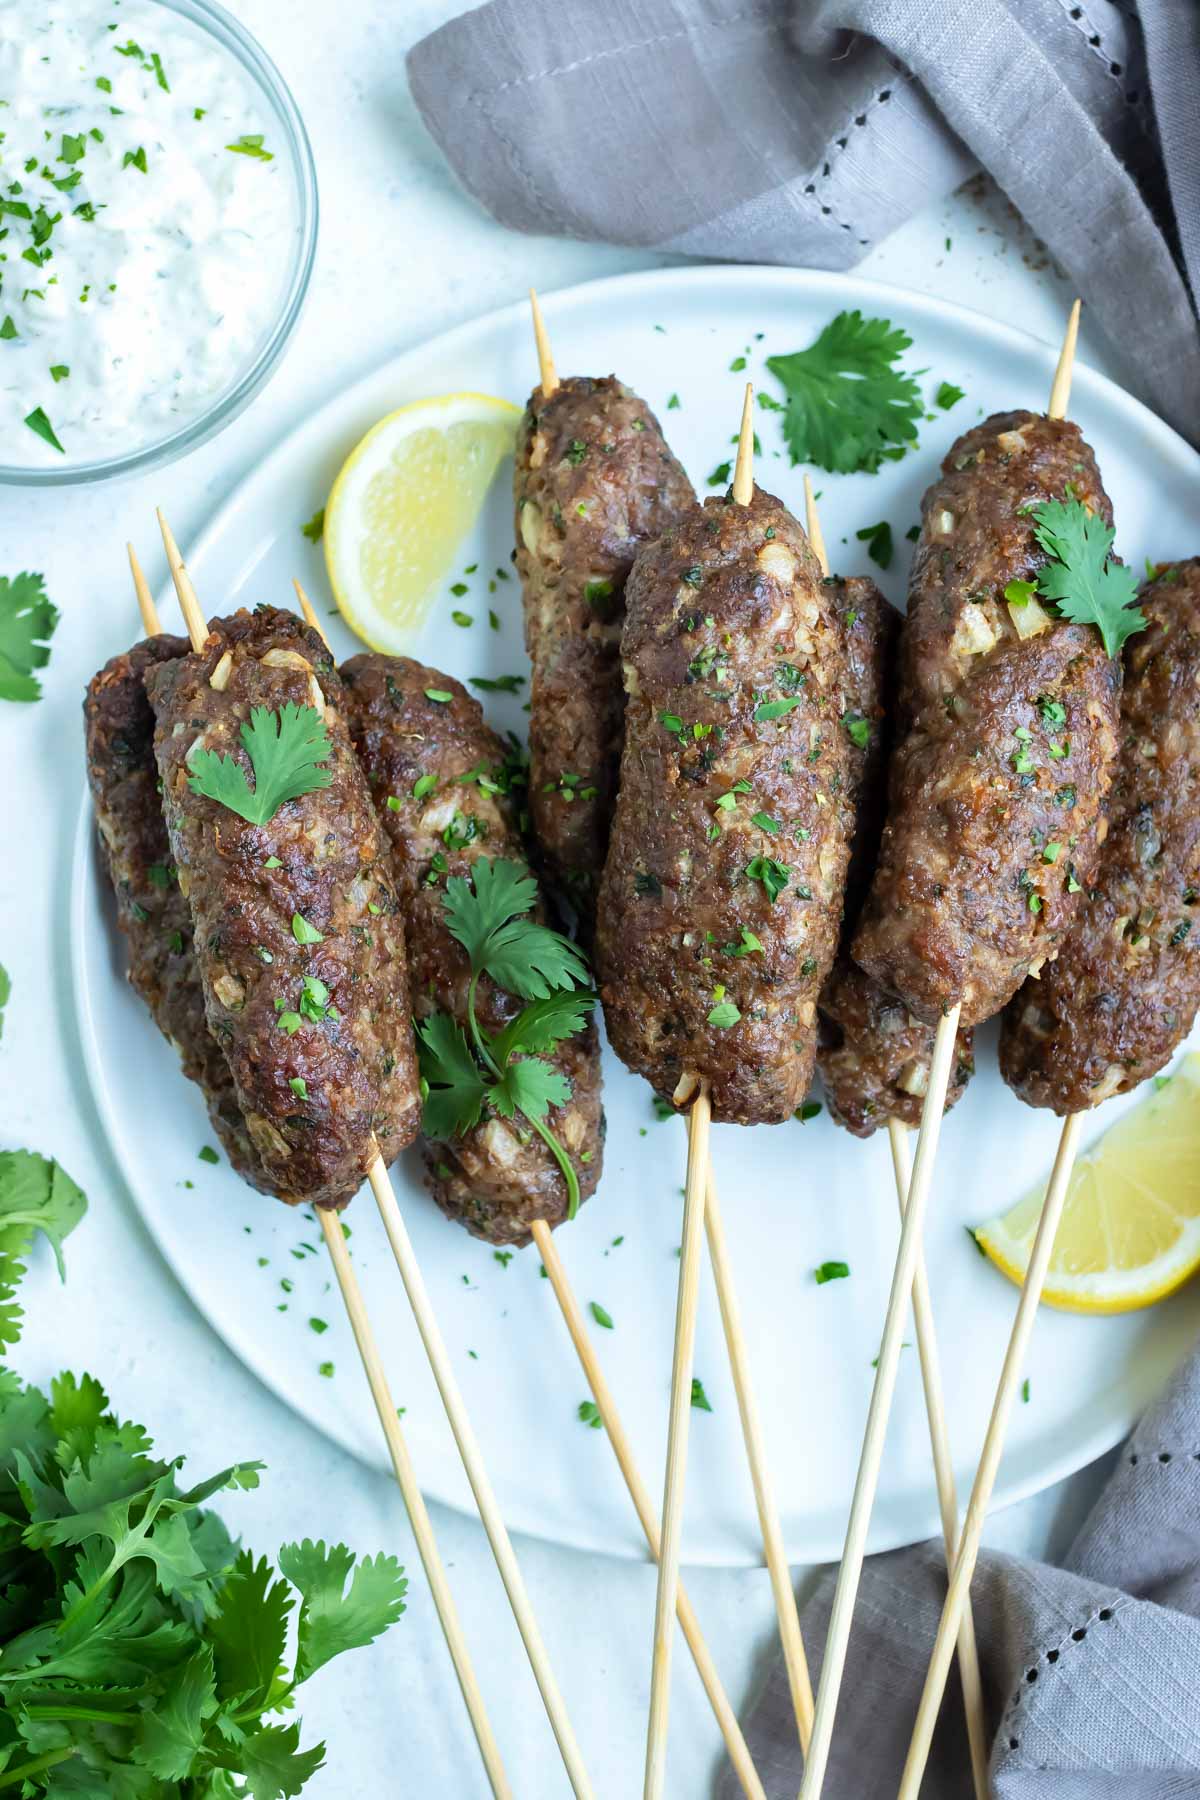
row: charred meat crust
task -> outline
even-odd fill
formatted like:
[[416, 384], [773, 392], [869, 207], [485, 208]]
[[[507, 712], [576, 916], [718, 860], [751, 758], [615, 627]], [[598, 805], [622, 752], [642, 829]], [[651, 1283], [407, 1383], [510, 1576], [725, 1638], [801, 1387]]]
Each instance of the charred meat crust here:
[[270, 1192], [270, 1183], [246, 1131], [225, 1056], [207, 1029], [203, 996], [193, 954], [191, 911], [176, 881], [160, 799], [153, 746], [154, 717], [143, 683], [147, 670], [187, 654], [187, 639], [160, 634], [109, 660], [90, 682], [84, 701], [86, 763], [101, 851], [116, 899], [118, 924], [126, 939], [129, 980], [159, 1028], [179, 1053], [183, 1073], [202, 1089], [213, 1126], [234, 1168], [253, 1186]]
[[1200, 1001], [1200, 742], [1200, 558], [1163, 566], [1139, 593], [1148, 628], [1126, 645], [1120, 759], [1108, 800], [1109, 831], [1094, 878], [1085, 887], [1078, 917], [1057, 958], [1021, 990], [1005, 1012], [1000, 1045], [1001, 1073], [1025, 1102], [1064, 1115], [1079, 1112], [1136, 1086], [1163, 1066], [1190, 1028]]
[[[418, 1019], [443, 1010], [466, 1026], [470, 962], [447, 928], [442, 903], [449, 876], [469, 878], [477, 857], [527, 862], [517, 810], [524, 804], [524, 770], [458, 680], [408, 659], [363, 653], [342, 666], [345, 714], [357, 753], [391, 847], [394, 881], [406, 925], [412, 1004]], [[441, 1211], [490, 1243], [524, 1245], [534, 1219], [557, 1225], [567, 1216], [567, 1186], [547, 1145], [518, 1120], [494, 1115], [452, 1142], [420, 1139], [429, 1186]], [[559, 1045], [550, 1059], [572, 1085], [569, 1104], [551, 1109], [547, 1123], [574, 1163], [582, 1199], [592, 1195], [600, 1177], [603, 1141], [598, 1036], [595, 1026]], [[479, 984], [476, 1012], [486, 1032], [500, 1030], [523, 1004], [484, 979]], [[452, 696], [446, 704], [428, 700], [429, 688]]]
[[1022, 412], [993, 416], [957, 440], [926, 497], [901, 645], [900, 740], [891, 762], [889, 807], [875, 877], [851, 951], [857, 963], [919, 1018], [933, 1023], [958, 1000], [967, 1026], [998, 1012], [1026, 976], [1056, 953], [1077, 912], [1077, 893], [1089, 883], [1104, 830], [1103, 807], [1116, 751], [1121, 665], [1107, 657], [1096, 630], [1052, 619], [1041, 633], [1021, 638], [1003, 596], [1009, 581], [1033, 579], [1044, 560], [1029, 514], [1041, 502], [1071, 493], [1107, 521], [1112, 515], [1090, 450], [1073, 424]]
[[709, 1080], [714, 1119], [746, 1124], [784, 1121], [803, 1100], [813, 1067], [817, 994], [834, 958], [848, 856], [846, 732], [840, 723], [846, 659], [830, 595], [803, 531], [779, 501], [757, 489], [749, 506], [715, 498], [694, 507], [638, 560], [628, 586], [623, 652], [627, 698], [626, 737], [611, 845], [600, 890], [596, 960], [610, 1042], [627, 1065], [669, 1096], [685, 1072]]
[[[842, 928], [842, 949], [819, 997], [818, 1069], [832, 1118], [855, 1135], [867, 1138], [890, 1117], [918, 1126], [932, 1057], [934, 1030], [911, 1016], [902, 1002], [886, 992], [854, 965], [846, 951], [874, 867], [883, 823], [900, 617], [869, 579], [832, 577], [828, 584], [844, 634], [847, 663], [845, 723], [854, 722], [855, 729], [847, 731], [848, 797], [852, 810], [852, 848]], [[960, 1030], [956, 1063], [946, 1103], [948, 1109], [960, 1098], [973, 1069], [971, 1032]]]
[[625, 584], [636, 554], [695, 500], [691, 484], [666, 443], [657, 419], [641, 399], [613, 378], [567, 377], [548, 400], [535, 388], [521, 428], [514, 472], [517, 567], [523, 586], [526, 643], [532, 666], [530, 729], [530, 805], [535, 835], [551, 875], [568, 892], [588, 930], [594, 903], [594, 884], [605, 855], [620, 760], [624, 704], [619, 657]]
[[[281, 1199], [327, 1205], [350, 1199], [378, 1150], [389, 1161], [417, 1134], [420, 1109], [401, 921], [384, 842], [343, 718], [341, 684], [319, 635], [286, 611], [265, 608], [218, 622], [202, 651], [156, 667], [146, 685], [157, 718], [155, 745], [171, 849], [193, 917], [196, 953], [210, 1029], [225, 1052], [248, 1130]], [[190, 790], [187, 757], [200, 746], [234, 758], [252, 774], [238, 734], [254, 706], [276, 711], [288, 702], [322, 711], [330, 742], [331, 786], [285, 802], [265, 826], [250, 825], [228, 808]], [[296, 914], [322, 934], [320, 943], [299, 943], [292, 926]], [[305, 998], [307, 976], [320, 985]], [[280, 1018], [298, 1018], [290, 1033]]]

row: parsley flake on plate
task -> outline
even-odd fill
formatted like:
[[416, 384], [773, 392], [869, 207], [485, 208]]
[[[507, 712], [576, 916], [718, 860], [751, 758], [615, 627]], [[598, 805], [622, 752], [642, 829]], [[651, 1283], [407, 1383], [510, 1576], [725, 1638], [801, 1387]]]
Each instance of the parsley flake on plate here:
[[596, 1323], [603, 1328], [611, 1330], [615, 1328], [613, 1319], [606, 1309], [599, 1303], [593, 1300], [588, 1304], [591, 1314]]
[[271, 821], [284, 803], [330, 786], [334, 777], [328, 768], [320, 766], [332, 753], [324, 724], [314, 707], [287, 702], [278, 712], [263, 707], [253, 707], [249, 721], [240, 726], [240, 738], [255, 773], [255, 786], [251, 788], [243, 767], [232, 757], [201, 748], [190, 758], [189, 788], [221, 804], [251, 824], [261, 826]]
[[302, 535], [311, 543], [316, 544], [321, 540], [324, 534], [325, 520], [325, 508], [323, 507], [315, 512], [308, 522], [301, 526]]
[[917, 425], [924, 409], [916, 377], [896, 365], [913, 340], [888, 320], [866, 318], [856, 309], [838, 314], [806, 350], [767, 358], [767, 368], [781, 382], [786, 394], [784, 435], [793, 465], [802, 462], [815, 463], [831, 472], [877, 472], [884, 458], [897, 459], [915, 442]]
[[706, 1394], [702, 1381], [694, 1376], [691, 1386], [691, 1406], [696, 1409], [711, 1413], [713, 1409]]
[[894, 552], [892, 530], [889, 522], [883, 521], [860, 529], [856, 533], [856, 538], [867, 543], [868, 556], [881, 568], [885, 570], [890, 567]]
[[834, 1280], [848, 1278], [850, 1274], [850, 1268], [846, 1262], [834, 1260], [822, 1263], [814, 1272], [814, 1277], [817, 1284], [822, 1285]]

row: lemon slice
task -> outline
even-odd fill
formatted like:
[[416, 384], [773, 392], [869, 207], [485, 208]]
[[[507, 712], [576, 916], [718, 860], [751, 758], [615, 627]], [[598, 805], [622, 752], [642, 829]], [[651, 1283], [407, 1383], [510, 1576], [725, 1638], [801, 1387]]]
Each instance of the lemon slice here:
[[327, 567], [336, 602], [349, 627], [373, 649], [393, 653], [403, 650], [405, 636], [420, 625], [441, 582], [453, 567], [458, 546], [475, 521], [500, 463], [513, 451], [521, 411], [507, 401], [480, 393], [460, 392], [413, 403], [385, 417], [361, 439], [340, 470], [327, 503], [324, 536]]
[[[1067, 1194], [1043, 1293], [1044, 1303], [1060, 1309], [1095, 1314], [1115, 1313], [1146, 1306], [1174, 1292], [1200, 1268], [1200, 1054], [1189, 1055], [1171, 1077], [1158, 1078], [1147, 1097], [1121, 1117], [1076, 1164]], [[1042, 1182], [1005, 1214], [978, 1227], [973, 1234], [986, 1256], [1018, 1285], [1026, 1274], [1045, 1188]]]

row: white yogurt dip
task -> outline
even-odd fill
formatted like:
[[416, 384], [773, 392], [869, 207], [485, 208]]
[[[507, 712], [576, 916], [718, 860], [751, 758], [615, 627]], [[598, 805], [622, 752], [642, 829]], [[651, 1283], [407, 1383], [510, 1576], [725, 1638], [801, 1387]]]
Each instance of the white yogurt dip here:
[[207, 409], [246, 368], [277, 316], [295, 252], [297, 207], [289, 156], [277, 121], [247, 71], [206, 32], [154, 0], [0, 0], [0, 448], [0, 465], [56, 468], [123, 455], [165, 438]]

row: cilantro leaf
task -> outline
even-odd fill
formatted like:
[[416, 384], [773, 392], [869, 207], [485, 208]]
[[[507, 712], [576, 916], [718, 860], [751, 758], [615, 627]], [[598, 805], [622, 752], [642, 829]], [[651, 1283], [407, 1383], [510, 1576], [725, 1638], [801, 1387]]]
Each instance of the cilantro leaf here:
[[507, 1068], [503, 1082], [488, 1090], [489, 1101], [502, 1116], [511, 1118], [516, 1108], [532, 1121], [543, 1121], [552, 1106], [563, 1106], [570, 1100], [572, 1092], [570, 1081], [542, 1058], [530, 1057], [512, 1062]]
[[320, 766], [333, 752], [322, 718], [313, 707], [288, 702], [278, 712], [258, 706], [252, 709], [249, 722], [241, 724], [240, 737], [254, 772], [256, 784], [251, 789], [244, 768], [232, 757], [202, 748], [191, 758], [189, 784], [192, 791], [220, 803], [251, 824], [261, 826], [271, 821], [284, 803], [332, 785], [333, 771]]
[[302, 1595], [298, 1629], [297, 1679], [303, 1681], [339, 1653], [369, 1645], [403, 1614], [407, 1581], [396, 1558], [382, 1554], [355, 1562], [354, 1554], [343, 1544], [326, 1547], [324, 1541], [283, 1545], [278, 1558], [281, 1573]]
[[491, 1053], [502, 1068], [515, 1053], [534, 1054], [552, 1050], [558, 1042], [583, 1030], [598, 998], [593, 991], [576, 988], [557, 992], [531, 1002], [504, 1030], [491, 1040]]
[[416, 1026], [418, 1058], [421, 1077], [426, 1089], [422, 1126], [426, 1135], [436, 1140], [453, 1138], [469, 1131], [479, 1122], [486, 1094], [486, 1086], [460, 1025], [446, 1013], [436, 1013]]
[[221, 1699], [250, 1698], [265, 1705], [285, 1655], [288, 1617], [293, 1603], [287, 1582], [277, 1579], [265, 1557], [257, 1561], [249, 1551], [240, 1551], [220, 1591], [219, 1607], [208, 1628], [208, 1637], [213, 1649], [216, 1689]]
[[[301, 1792], [305, 1783], [324, 1765], [325, 1747], [322, 1742], [307, 1750], [299, 1750], [299, 1723], [286, 1726], [267, 1726], [242, 1741], [238, 1752], [251, 1800], [289, 1800]], [[232, 1796], [238, 1790], [231, 1788], [226, 1791]]]
[[211, 1647], [203, 1646], [174, 1673], [152, 1711], [144, 1713], [139, 1736], [138, 1761], [160, 1780], [173, 1783], [187, 1779], [194, 1771], [204, 1744], [205, 1722], [217, 1707]]
[[1146, 627], [1145, 615], [1135, 605], [1137, 582], [1132, 570], [1110, 559], [1114, 530], [1076, 500], [1044, 502], [1032, 512], [1036, 538], [1051, 560], [1038, 572], [1038, 590], [1043, 597], [1057, 604], [1060, 615], [1074, 623], [1096, 625], [1109, 657], [1118, 656], [1125, 641]]
[[0, 576], [0, 699], [31, 702], [41, 698], [41, 685], [31, 671], [45, 666], [50, 657], [49, 640], [59, 620], [59, 612], [46, 597], [42, 574], [24, 572], [12, 578]]
[[0, 1244], [19, 1255], [23, 1252], [38, 1229], [46, 1236], [54, 1253], [60, 1277], [65, 1278], [61, 1244], [84, 1216], [87, 1206], [86, 1197], [58, 1163], [31, 1151], [0, 1151]]
[[562, 935], [524, 917], [537, 899], [537, 885], [526, 869], [513, 862], [480, 858], [472, 866], [472, 881], [460, 876], [449, 877], [442, 905], [450, 932], [470, 955], [473, 976], [486, 972], [499, 986], [528, 1000], [543, 998], [556, 989], [588, 985], [587, 966], [577, 949]]
[[867, 543], [868, 556], [885, 571], [891, 564], [893, 557], [893, 537], [889, 521], [882, 521], [856, 531], [856, 538]]
[[915, 441], [917, 424], [925, 409], [915, 376], [896, 367], [899, 357], [912, 346], [908, 333], [883, 319], [865, 319], [857, 309], [838, 314], [806, 350], [767, 358], [767, 368], [781, 383], [787, 395], [783, 428], [792, 463], [812, 462], [832, 472], [877, 472], [883, 459], [900, 457]]
[[528, 913], [537, 901], [537, 884], [525, 866], [510, 861], [479, 858], [472, 867], [473, 884], [464, 877], [450, 877], [442, 903], [448, 929], [468, 953], [473, 967], [482, 968], [489, 937], [512, 917]]
[[569, 988], [572, 984], [585, 985], [588, 979], [587, 967], [578, 950], [565, 937], [545, 926], [522, 919], [514, 919], [492, 934], [488, 944], [484, 969], [499, 986], [525, 999], [533, 1000], [547, 997], [554, 990]]

